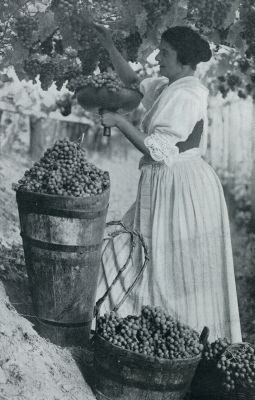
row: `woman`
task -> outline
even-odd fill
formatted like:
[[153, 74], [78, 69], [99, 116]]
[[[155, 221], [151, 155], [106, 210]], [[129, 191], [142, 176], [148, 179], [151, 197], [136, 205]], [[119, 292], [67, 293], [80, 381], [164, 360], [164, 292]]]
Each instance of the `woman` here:
[[[119, 310], [122, 315], [139, 313], [141, 306], [147, 304], [161, 307], [184, 323], [199, 331], [205, 326], [209, 327], [211, 340], [221, 337], [227, 337], [233, 342], [241, 341], [241, 333], [234, 272], [228, 215], [222, 187], [218, 178], [214, 171], [201, 157], [205, 154], [207, 142], [207, 103], [208, 91], [194, 75], [197, 63], [208, 61], [211, 57], [211, 51], [208, 43], [189, 27], [177, 26], [163, 32], [157, 57], [160, 67], [160, 78], [145, 78], [140, 84], [140, 89], [144, 96], [142, 102], [146, 110], [140, 131], [118, 113], [104, 112], [102, 116], [103, 126], [117, 127], [135, 147], [143, 153], [140, 165], [141, 173], [136, 201], [123, 218], [123, 222], [130, 227], [142, 233], [149, 250], [150, 261], [141, 279]], [[100, 298], [124, 262], [129, 251], [129, 239], [124, 235], [117, 238], [104, 250], [97, 297]], [[116, 71], [126, 86], [137, 81], [137, 75], [116, 49], [107, 28], [96, 25], [95, 28], [103, 44], [108, 51]], [[132, 264], [109, 295], [104, 311], [111, 310], [127, 290], [141, 266], [141, 255], [138, 251], [132, 259]]]

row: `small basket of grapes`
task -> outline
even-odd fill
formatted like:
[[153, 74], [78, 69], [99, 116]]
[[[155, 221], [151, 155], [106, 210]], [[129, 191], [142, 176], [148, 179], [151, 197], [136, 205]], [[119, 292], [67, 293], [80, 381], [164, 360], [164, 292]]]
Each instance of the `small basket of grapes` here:
[[192, 400], [205, 398], [213, 400], [255, 400], [255, 347], [247, 342], [231, 344], [229, 340], [225, 338], [223, 339], [218, 339], [214, 342], [206, 345], [203, 352], [203, 356], [192, 382]]
[[[125, 111], [131, 111], [139, 105], [143, 96], [139, 90], [137, 84], [133, 84], [127, 87], [123, 84], [116, 73], [112, 72], [102, 72], [104, 73], [95, 74], [87, 76], [81, 75], [71, 80], [68, 85], [68, 89], [75, 92], [78, 101], [81, 106], [87, 109], [92, 109], [96, 108], [100, 110], [106, 110], [115, 112], [118, 110]], [[104, 131], [104, 136], [111, 136], [111, 129], [105, 126]]]
[[222, 377], [222, 384], [226, 392], [226, 398], [235, 400], [255, 400], [255, 346], [247, 342], [231, 344], [224, 352], [216, 367], [220, 370]]

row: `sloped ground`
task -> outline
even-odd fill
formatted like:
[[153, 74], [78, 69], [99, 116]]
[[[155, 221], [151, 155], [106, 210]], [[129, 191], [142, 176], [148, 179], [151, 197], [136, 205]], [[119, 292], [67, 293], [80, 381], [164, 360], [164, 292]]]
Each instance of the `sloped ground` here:
[[0, 282], [0, 389], [0, 396], [1, 400], [67, 400], [93, 400], [95, 398], [90, 388], [84, 380], [82, 375], [69, 351], [58, 347], [40, 337], [34, 330], [30, 322], [20, 316], [11, 305], [8, 300], [5, 293], [4, 286]]

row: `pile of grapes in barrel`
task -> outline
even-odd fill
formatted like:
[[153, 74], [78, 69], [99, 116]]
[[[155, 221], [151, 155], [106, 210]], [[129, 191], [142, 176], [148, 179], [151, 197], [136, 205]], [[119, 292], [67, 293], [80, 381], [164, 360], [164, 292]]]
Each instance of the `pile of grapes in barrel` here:
[[78, 144], [67, 139], [63, 139], [56, 142], [52, 148], [47, 149], [40, 161], [35, 163], [30, 170], [26, 171], [24, 177], [18, 181], [18, 185], [15, 186], [15, 190], [18, 190], [66, 196], [85, 197], [101, 194], [110, 184], [108, 172], [103, 171], [87, 161], [86, 157], [86, 153]]
[[202, 353], [203, 346], [199, 341], [199, 334], [195, 331], [184, 325], [179, 322], [165, 312], [159, 307], [142, 306], [141, 316], [128, 316], [124, 318], [119, 317], [115, 312], [102, 316], [98, 319], [97, 332], [103, 338], [115, 345], [128, 350], [148, 356], [156, 357], [173, 360], [174, 359], [181, 359], [192, 358]]

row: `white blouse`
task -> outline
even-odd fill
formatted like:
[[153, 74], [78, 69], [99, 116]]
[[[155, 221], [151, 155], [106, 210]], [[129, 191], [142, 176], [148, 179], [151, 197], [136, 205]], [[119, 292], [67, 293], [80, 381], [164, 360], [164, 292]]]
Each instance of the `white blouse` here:
[[140, 85], [140, 89], [144, 96], [142, 103], [147, 111], [141, 123], [141, 130], [147, 134], [147, 136], [144, 141], [145, 145], [149, 149], [151, 157], [156, 161], [162, 161], [171, 166], [174, 157], [178, 156], [179, 150], [176, 144], [181, 141], [185, 141], [192, 132], [196, 124], [199, 120], [203, 119], [204, 123], [203, 132], [199, 147], [202, 154], [205, 154], [207, 143], [207, 128], [208, 124], [207, 115], [207, 106], [208, 90], [195, 76], [190, 76], [181, 78], [169, 85], [166, 77], [154, 78], [147, 78], [142, 81]]

